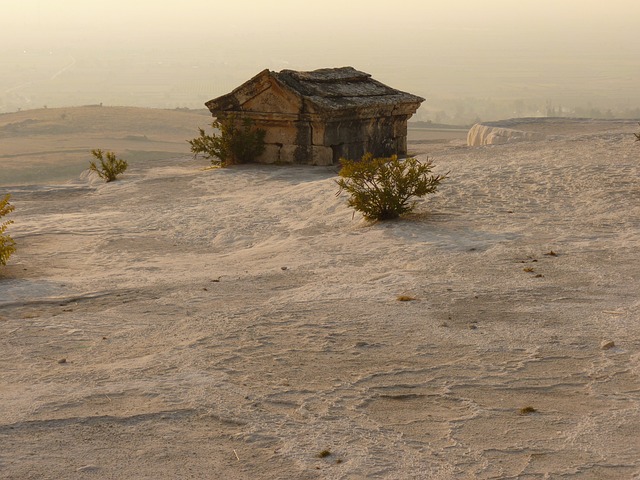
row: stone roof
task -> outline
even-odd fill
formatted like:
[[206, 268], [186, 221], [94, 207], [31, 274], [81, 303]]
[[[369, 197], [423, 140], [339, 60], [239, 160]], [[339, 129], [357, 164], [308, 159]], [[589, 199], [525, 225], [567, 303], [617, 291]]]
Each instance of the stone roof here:
[[414, 112], [425, 99], [421, 97], [394, 89], [372, 78], [370, 74], [356, 70], [352, 67], [343, 67], [339, 68], [328, 68], [311, 71], [304, 71], [284, 70], [277, 72], [265, 70], [227, 95], [219, 97], [206, 103], [211, 112], [236, 110], [252, 92], [258, 95], [263, 90], [259, 87], [265, 83], [265, 75], [273, 78], [283, 87], [321, 110], [335, 111], [340, 110], [352, 110], [361, 108], [390, 107], [404, 105], [414, 107]]

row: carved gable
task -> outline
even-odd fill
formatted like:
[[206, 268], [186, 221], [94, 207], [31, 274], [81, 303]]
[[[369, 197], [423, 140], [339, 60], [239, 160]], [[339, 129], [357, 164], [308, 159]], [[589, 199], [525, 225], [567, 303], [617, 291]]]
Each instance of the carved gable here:
[[276, 82], [272, 80], [269, 87], [259, 93], [241, 105], [242, 111], [247, 111], [263, 113], [296, 114], [300, 112], [302, 105], [302, 101], [300, 97], [290, 92], [285, 90]]

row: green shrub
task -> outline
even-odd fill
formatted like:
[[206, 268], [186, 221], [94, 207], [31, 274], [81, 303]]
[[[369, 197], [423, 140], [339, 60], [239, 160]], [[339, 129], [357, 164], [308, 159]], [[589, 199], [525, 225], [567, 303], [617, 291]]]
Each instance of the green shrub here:
[[437, 187], [448, 175], [431, 175], [433, 164], [429, 160], [422, 162], [415, 158], [408, 158], [402, 161], [395, 155], [389, 158], [373, 158], [373, 154], [367, 153], [358, 161], [344, 159], [340, 160], [342, 167], [339, 173], [341, 178], [336, 181], [340, 188], [337, 195], [345, 191], [350, 194], [348, 205], [361, 213], [367, 220], [385, 220], [397, 218], [401, 215], [412, 211], [415, 206], [414, 198], [437, 192]]
[[100, 166], [98, 166], [92, 160], [90, 163], [90, 170], [95, 172], [103, 179], [107, 182], [110, 182], [116, 180], [117, 176], [125, 171], [128, 167], [128, 163], [122, 159], [118, 159], [114, 153], [109, 151], [105, 152], [99, 149], [95, 149], [90, 152], [96, 159], [100, 161]]
[[220, 132], [209, 135], [203, 129], [199, 127], [199, 137], [187, 141], [191, 146], [191, 151], [194, 155], [203, 154], [214, 165], [225, 166], [238, 163], [247, 163], [253, 161], [265, 151], [264, 139], [266, 134], [266, 130], [254, 128], [253, 120], [247, 118], [243, 119], [240, 126], [234, 115], [219, 120], [215, 120], [211, 126]]
[[[0, 265], [5, 266], [12, 253], [16, 250], [14, 241], [8, 234], [4, 234], [7, 228], [13, 221], [10, 220], [0, 223]], [[10, 196], [8, 193], [0, 202], [0, 219], [13, 211], [15, 207], [9, 203]]]

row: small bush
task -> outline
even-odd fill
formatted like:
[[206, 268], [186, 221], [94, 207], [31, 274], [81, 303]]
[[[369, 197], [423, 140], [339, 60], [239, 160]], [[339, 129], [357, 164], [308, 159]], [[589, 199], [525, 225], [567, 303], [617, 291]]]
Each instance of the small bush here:
[[519, 414], [522, 415], [527, 415], [532, 414], [537, 412], [537, 411], [534, 407], [530, 406], [527, 406], [519, 409]]
[[385, 220], [397, 218], [401, 215], [412, 211], [415, 206], [414, 198], [424, 196], [428, 194], [435, 193], [439, 185], [448, 175], [431, 175], [433, 164], [429, 160], [422, 162], [415, 158], [408, 158], [402, 161], [395, 155], [389, 158], [373, 158], [372, 154], [366, 153], [359, 162], [345, 159], [340, 160], [342, 167], [339, 173], [341, 178], [336, 181], [340, 188], [337, 195], [345, 191], [351, 195], [348, 201], [349, 206], [362, 213], [367, 220]]
[[[7, 228], [13, 221], [10, 220], [0, 223], [0, 265], [5, 266], [12, 253], [16, 250], [14, 241], [8, 234], [4, 234]], [[15, 207], [9, 203], [10, 196], [8, 193], [0, 202], [0, 219], [13, 211]]]
[[400, 295], [396, 297], [396, 300], [402, 302], [408, 302], [415, 301], [416, 299], [416, 298], [411, 296], [405, 295]]
[[220, 132], [209, 135], [203, 129], [199, 127], [199, 137], [187, 141], [191, 146], [191, 151], [194, 155], [203, 154], [214, 165], [225, 166], [240, 163], [248, 163], [253, 161], [265, 151], [264, 139], [266, 134], [266, 130], [254, 128], [253, 120], [247, 118], [243, 119], [240, 127], [236, 117], [232, 115], [220, 120], [215, 120], [211, 126]]
[[118, 159], [114, 153], [109, 151], [105, 152], [99, 149], [95, 149], [90, 152], [96, 159], [100, 161], [100, 167], [93, 161], [90, 162], [90, 170], [95, 172], [103, 179], [107, 182], [110, 182], [116, 180], [117, 176], [125, 171], [128, 167], [128, 163], [122, 159]]
[[[635, 137], [636, 137], [636, 141], [640, 141], [640, 132], [638, 133], [634, 133]], [[639, 124], [640, 126], [640, 123]]]

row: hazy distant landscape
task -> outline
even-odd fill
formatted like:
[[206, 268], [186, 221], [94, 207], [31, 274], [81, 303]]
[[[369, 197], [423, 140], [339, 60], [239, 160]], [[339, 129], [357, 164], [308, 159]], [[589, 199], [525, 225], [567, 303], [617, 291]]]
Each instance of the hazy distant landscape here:
[[640, 4], [630, 0], [590, 3], [588, 8], [576, 0], [523, 2], [462, 0], [452, 4], [405, 0], [392, 8], [382, 0], [343, 2], [332, 0], [305, 6], [290, 0], [279, 0], [273, 4], [241, 0], [225, 3], [190, 0], [161, 7], [147, 0], [132, 3], [119, 0], [86, 2], [68, 0], [62, 5], [33, 0], [5, 6], [3, 28], [0, 34], [0, 112], [93, 104], [162, 108], [202, 108], [205, 101], [227, 93], [265, 68], [304, 70], [350, 65], [393, 87], [427, 98], [413, 120], [468, 125], [474, 122], [526, 116], [559, 116], [640, 118], [640, 64], [637, 53], [637, 20], [640, 16]]
[[[640, 118], [640, 93], [637, 88], [640, 66], [623, 58], [610, 57], [599, 69], [593, 69], [589, 55], [566, 59], [530, 58], [524, 61], [513, 51], [513, 59], [500, 58], [501, 62], [487, 63], [451, 58], [405, 57], [389, 58], [382, 64], [361, 55], [348, 60], [353, 66], [392, 86], [427, 98], [413, 120], [466, 125], [483, 120], [530, 116], [570, 116], [604, 118]], [[342, 65], [328, 57], [313, 61], [303, 57], [290, 62], [270, 59], [262, 63], [237, 55], [221, 58], [217, 55], [204, 56], [188, 51], [121, 50], [105, 51], [98, 56], [92, 51], [69, 47], [58, 49], [3, 50], [0, 56], [0, 113], [29, 109], [97, 104], [123, 106], [200, 109], [207, 100], [229, 92], [265, 68], [280, 70], [285, 68], [308, 69]]]

